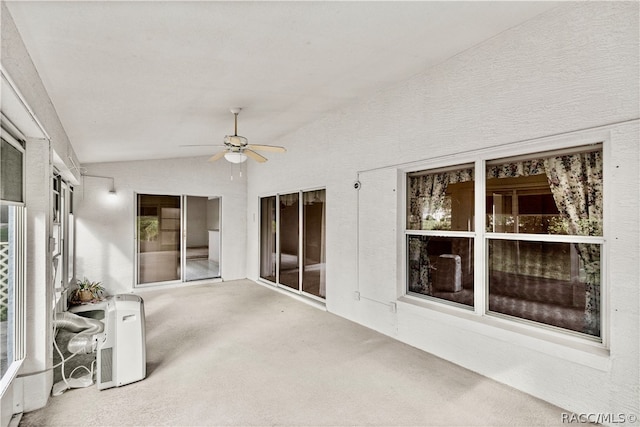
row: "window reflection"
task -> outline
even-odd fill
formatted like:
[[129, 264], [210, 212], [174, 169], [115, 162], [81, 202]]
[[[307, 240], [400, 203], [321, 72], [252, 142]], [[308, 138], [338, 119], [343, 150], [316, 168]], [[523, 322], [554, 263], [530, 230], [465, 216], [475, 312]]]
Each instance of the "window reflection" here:
[[275, 283], [276, 281], [276, 261], [277, 263], [276, 253], [276, 196], [261, 198], [260, 204], [260, 240], [260, 277]]
[[408, 291], [449, 301], [473, 307], [474, 303], [473, 257], [473, 238], [460, 238], [432, 236], [408, 236], [409, 274]]
[[325, 292], [325, 190], [317, 190], [303, 193], [303, 215], [304, 231], [303, 235], [304, 247], [304, 263], [302, 290], [313, 295], [324, 298]]
[[411, 230], [473, 231], [474, 187], [473, 183], [474, 175], [473, 167], [453, 170], [429, 173], [419, 172], [408, 174], [407, 191], [407, 228]]
[[180, 253], [181, 249], [180, 234], [180, 211], [181, 207], [180, 196], [158, 195], [150, 195], [138, 194], [137, 226], [138, 238], [138, 283], [142, 284], [165, 281], [179, 280], [181, 276], [180, 269]]
[[280, 272], [279, 283], [297, 290], [299, 289], [299, 197], [299, 193], [292, 193], [279, 196], [280, 206], [280, 258]]
[[600, 244], [582, 244], [501, 240], [489, 240], [489, 311], [500, 313], [592, 335], [599, 336], [600, 332]]

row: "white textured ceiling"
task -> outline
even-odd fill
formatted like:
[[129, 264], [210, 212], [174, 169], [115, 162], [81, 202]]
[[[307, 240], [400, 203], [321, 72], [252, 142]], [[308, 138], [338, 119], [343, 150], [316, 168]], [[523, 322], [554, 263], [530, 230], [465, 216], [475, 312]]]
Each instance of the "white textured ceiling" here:
[[180, 147], [185, 144], [220, 144], [224, 135], [233, 133], [233, 117], [228, 108], [243, 106], [239, 119], [239, 132], [253, 144], [279, 144], [280, 138], [336, 109], [345, 108], [356, 99], [391, 86], [556, 6], [551, 2], [343, 2], [87, 1], [6, 1], [10, 11], [81, 162], [91, 162], [180, 157], [211, 154], [215, 149]]

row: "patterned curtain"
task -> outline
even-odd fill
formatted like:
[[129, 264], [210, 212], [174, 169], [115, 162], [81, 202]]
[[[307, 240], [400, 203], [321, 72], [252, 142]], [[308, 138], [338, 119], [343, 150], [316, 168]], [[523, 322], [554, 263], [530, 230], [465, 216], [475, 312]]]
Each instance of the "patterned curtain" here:
[[432, 294], [432, 267], [428, 255], [428, 250], [429, 236], [410, 236], [408, 241], [409, 249], [408, 253], [409, 259], [409, 291], [430, 295]]
[[487, 166], [486, 177], [487, 179], [496, 178], [511, 178], [545, 174], [546, 170], [545, 169], [544, 160], [540, 159], [533, 159], [531, 160]]
[[[544, 161], [547, 177], [557, 206], [560, 212], [568, 221], [568, 233], [574, 235], [598, 236], [602, 234], [603, 180], [602, 154], [600, 150], [587, 153], [582, 153], [549, 158]], [[577, 251], [584, 265], [587, 280], [586, 289], [585, 328], [584, 332], [596, 336], [600, 336], [600, 245], [588, 244], [576, 244]]]

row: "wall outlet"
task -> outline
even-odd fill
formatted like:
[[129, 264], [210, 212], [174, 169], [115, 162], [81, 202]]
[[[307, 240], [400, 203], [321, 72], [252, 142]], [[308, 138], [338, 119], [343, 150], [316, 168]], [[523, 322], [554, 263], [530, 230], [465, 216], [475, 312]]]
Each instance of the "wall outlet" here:
[[397, 306], [395, 302], [391, 302], [389, 305], [389, 309], [391, 313], [396, 313], [397, 311]]
[[360, 293], [359, 291], [355, 291], [354, 294], [354, 299], [357, 301], [361, 300], [360, 299]]

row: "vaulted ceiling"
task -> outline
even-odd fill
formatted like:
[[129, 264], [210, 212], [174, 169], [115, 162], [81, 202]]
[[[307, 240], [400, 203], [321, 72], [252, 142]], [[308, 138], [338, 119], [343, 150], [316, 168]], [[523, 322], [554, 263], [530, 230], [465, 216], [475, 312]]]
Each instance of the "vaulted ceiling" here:
[[255, 144], [278, 144], [282, 137], [332, 111], [345, 108], [355, 100], [391, 86], [556, 6], [553, 2], [355, 2], [92, 1], [6, 1], [9, 9], [81, 163], [207, 155], [215, 151], [210, 148], [180, 147], [189, 144], [220, 144], [224, 136], [233, 133], [233, 117], [228, 108], [242, 107], [238, 132]]

